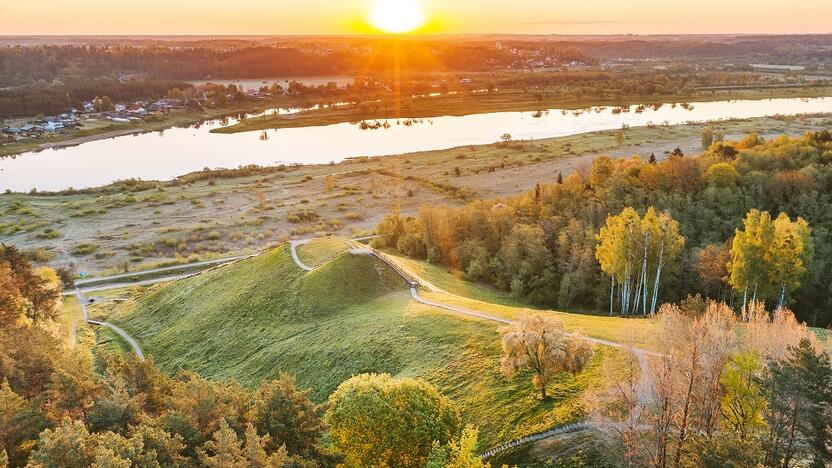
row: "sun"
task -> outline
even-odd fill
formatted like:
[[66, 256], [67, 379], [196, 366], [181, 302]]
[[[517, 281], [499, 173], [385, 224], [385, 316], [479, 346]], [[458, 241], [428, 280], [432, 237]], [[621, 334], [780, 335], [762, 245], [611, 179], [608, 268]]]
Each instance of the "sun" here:
[[413, 31], [424, 25], [426, 21], [426, 15], [424, 9], [418, 0], [376, 0], [376, 2], [370, 11], [368, 16], [368, 20], [372, 26], [386, 32], [397, 34], [405, 33]]

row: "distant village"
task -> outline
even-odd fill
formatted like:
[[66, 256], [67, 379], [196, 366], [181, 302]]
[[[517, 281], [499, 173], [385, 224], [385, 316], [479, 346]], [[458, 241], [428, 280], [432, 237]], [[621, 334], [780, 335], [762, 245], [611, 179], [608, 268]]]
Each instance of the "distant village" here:
[[175, 99], [163, 98], [153, 102], [137, 101], [130, 103], [117, 103], [111, 105], [112, 110], [102, 111], [101, 103], [93, 101], [84, 101], [82, 109], [71, 108], [68, 112], [52, 116], [40, 116], [26, 120], [4, 124], [0, 129], [0, 141], [7, 144], [15, 142], [23, 138], [42, 138], [49, 135], [83, 127], [85, 121], [93, 119], [99, 120], [103, 119], [116, 123], [130, 123], [139, 122], [154, 114], [161, 116], [169, 111], [187, 107], [184, 99]]
[[136, 123], [151, 119], [163, 119], [166, 114], [176, 109], [213, 107], [220, 103], [244, 99], [262, 99], [277, 94], [287, 94], [286, 90], [278, 85], [242, 91], [234, 85], [225, 86], [212, 84], [189, 88], [186, 93], [176, 89], [172, 94], [183, 96], [161, 98], [153, 102], [139, 100], [132, 102], [123, 102], [113, 103], [108, 97], [96, 98], [90, 101], [83, 101], [81, 109], [71, 108], [67, 112], [52, 116], [37, 116], [33, 118], [7, 120], [0, 125], [0, 145], [13, 143], [26, 139], [43, 139], [84, 127], [93, 122], [109, 122], [121, 124]]

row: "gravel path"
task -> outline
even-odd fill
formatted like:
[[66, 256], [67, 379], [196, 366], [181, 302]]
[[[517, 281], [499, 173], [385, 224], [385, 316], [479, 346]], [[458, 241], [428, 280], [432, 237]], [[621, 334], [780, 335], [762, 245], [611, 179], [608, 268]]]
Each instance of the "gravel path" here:
[[[414, 300], [422, 304], [477, 318], [488, 320], [508, 325], [514, 321], [505, 318], [492, 315], [479, 311], [424, 299], [419, 295], [417, 287], [421, 284], [422, 280], [411, 272], [404, 269], [384, 254], [373, 249], [369, 249], [371, 254], [383, 261], [397, 272], [410, 286], [411, 295]], [[590, 342], [599, 345], [629, 350], [635, 355], [639, 363], [640, 371], [637, 397], [643, 406], [649, 402], [652, 385], [652, 381], [649, 370], [649, 365], [646, 355], [657, 356], [658, 353], [603, 339], [590, 337], [583, 337]], [[530, 442], [552, 437], [563, 436], [581, 430], [589, 429], [595, 426], [591, 421], [579, 421], [569, 424], [556, 427], [549, 430], [527, 435], [504, 443], [488, 449], [480, 455], [482, 459], [488, 459], [505, 450]], [[430, 290], [439, 290], [435, 286], [431, 285]]]
[[101, 321], [91, 320], [88, 314], [87, 305], [88, 299], [82, 294], [80, 289], [76, 287], [75, 291], [75, 295], [81, 307], [84, 321], [90, 324], [108, 327], [118, 334], [128, 342], [133, 349], [140, 361], [144, 361], [145, 357], [137, 342], [128, 334], [122, 329], [110, 323]]
[[306, 244], [312, 241], [314, 239], [305, 239], [301, 240], [296, 240], [290, 241], [290, 248], [292, 257], [297, 266], [306, 271], [312, 271], [313, 268], [303, 263], [300, 259], [297, 252], [297, 246]]

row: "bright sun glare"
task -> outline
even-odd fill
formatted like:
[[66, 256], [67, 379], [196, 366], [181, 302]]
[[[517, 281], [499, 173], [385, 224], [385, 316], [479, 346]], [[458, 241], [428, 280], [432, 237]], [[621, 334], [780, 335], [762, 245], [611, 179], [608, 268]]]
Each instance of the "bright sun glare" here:
[[375, 27], [383, 31], [396, 34], [410, 32], [424, 25], [426, 20], [426, 15], [424, 9], [418, 0], [376, 0], [375, 4], [369, 13], [368, 20]]

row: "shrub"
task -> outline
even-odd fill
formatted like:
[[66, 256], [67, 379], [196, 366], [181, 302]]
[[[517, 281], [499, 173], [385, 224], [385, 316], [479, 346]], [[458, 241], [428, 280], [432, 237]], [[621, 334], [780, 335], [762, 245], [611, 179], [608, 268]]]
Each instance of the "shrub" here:
[[78, 256], [83, 256], [91, 254], [97, 250], [97, 245], [90, 243], [83, 243], [75, 246], [72, 250], [72, 254]]
[[287, 214], [287, 221], [294, 223], [300, 223], [315, 222], [320, 219], [320, 215], [316, 211], [307, 209], [298, 210], [291, 213]]
[[26, 257], [31, 261], [40, 262], [42, 263], [50, 261], [55, 258], [55, 254], [47, 249], [40, 247], [33, 249], [25, 252]]
[[60, 233], [58, 230], [51, 228], [46, 228], [40, 233], [36, 234], [37, 239], [54, 239], [60, 237]]

